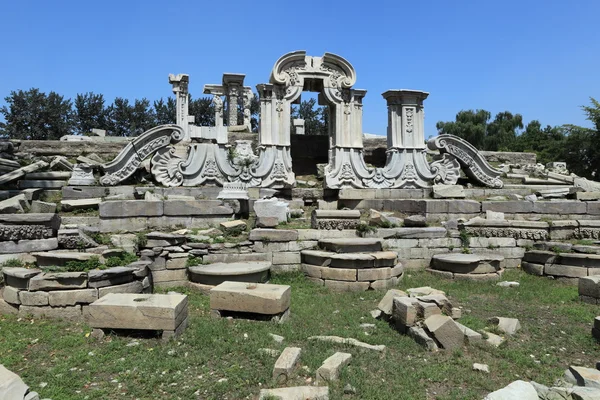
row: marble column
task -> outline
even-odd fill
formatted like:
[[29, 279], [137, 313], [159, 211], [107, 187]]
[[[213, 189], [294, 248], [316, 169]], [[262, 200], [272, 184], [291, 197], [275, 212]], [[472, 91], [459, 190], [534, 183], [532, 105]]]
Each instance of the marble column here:
[[226, 89], [227, 102], [228, 126], [235, 126], [239, 125], [238, 116], [238, 107], [239, 97], [244, 95], [243, 94], [244, 87], [243, 86], [245, 75], [243, 74], [223, 74], [223, 85]]
[[172, 86], [173, 93], [176, 95], [176, 124], [183, 128], [185, 135], [184, 140], [190, 140], [189, 123], [189, 113], [188, 109], [189, 105], [189, 94], [188, 90], [189, 80], [189, 75], [183, 74], [173, 75], [175, 74], [169, 74], [169, 82]]

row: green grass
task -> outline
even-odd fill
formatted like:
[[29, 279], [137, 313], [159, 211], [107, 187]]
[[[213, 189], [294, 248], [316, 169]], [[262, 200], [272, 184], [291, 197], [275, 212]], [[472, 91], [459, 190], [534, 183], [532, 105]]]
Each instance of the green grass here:
[[[275, 358], [259, 353], [260, 348], [282, 349], [287, 346], [297, 346], [303, 349], [300, 366], [287, 386], [305, 385], [325, 359], [338, 350], [353, 354], [351, 365], [343, 369], [339, 381], [330, 384], [331, 399], [346, 399], [342, 389], [348, 382], [358, 389], [354, 399], [407, 399], [474, 400], [517, 379], [533, 380], [550, 386], [570, 364], [594, 367], [599, 348], [589, 332], [598, 307], [578, 302], [576, 288], [553, 280], [526, 275], [518, 271], [508, 271], [503, 278], [521, 282], [520, 288], [500, 288], [491, 283], [446, 281], [423, 272], [409, 272], [399, 288], [407, 288], [428, 285], [445, 291], [454, 304], [463, 307], [462, 323], [474, 329], [486, 328], [488, 318], [495, 316], [515, 317], [520, 320], [523, 329], [497, 349], [482, 345], [451, 352], [428, 353], [407, 337], [396, 332], [386, 322], [372, 319], [368, 311], [375, 309], [384, 292], [332, 293], [307, 281], [300, 274], [277, 275], [271, 282], [292, 285], [291, 319], [284, 324], [240, 320], [210, 319], [208, 297], [183, 289], [189, 296], [190, 326], [179, 339], [167, 343], [156, 339], [139, 339], [139, 345], [127, 347], [133, 338], [110, 335], [99, 341], [86, 336], [91, 330], [86, 325], [44, 320], [17, 319], [14, 315], [0, 317], [0, 350], [3, 365], [20, 375], [40, 396], [64, 400], [77, 399], [234, 399], [255, 398], [261, 388], [278, 386], [271, 379]], [[306, 340], [311, 335], [335, 335], [355, 338], [371, 344], [383, 344], [388, 347], [383, 353], [346, 346]], [[489, 364], [491, 375], [470, 370], [473, 362]], [[281, 345], [271, 340], [269, 332], [286, 337]], [[375, 328], [366, 331], [360, 327], [360, 323], [375, 323]]]

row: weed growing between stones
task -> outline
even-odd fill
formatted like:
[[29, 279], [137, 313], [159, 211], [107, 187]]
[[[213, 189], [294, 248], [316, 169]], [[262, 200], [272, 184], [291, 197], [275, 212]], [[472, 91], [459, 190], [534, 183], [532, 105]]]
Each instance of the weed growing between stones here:
[[373, 233], [377, 232], [377, 227], [373, 226], [370, 225], [363, 221], [362, 221], [357, 225], [356, 230], [357, 234], [361, 237], [365, 237], [368, 233]]

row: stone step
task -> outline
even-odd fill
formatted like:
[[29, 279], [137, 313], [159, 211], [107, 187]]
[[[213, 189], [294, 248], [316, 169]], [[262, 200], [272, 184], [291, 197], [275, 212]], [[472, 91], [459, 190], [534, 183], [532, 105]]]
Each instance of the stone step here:
[[366, 268], [394, 267], [398, 262], [397, 253], [390, 251], [384, 251], [365, 253], [337, 253], [325, 251], [313, 250], [303, 250], [301, 254], [302, 263], [319, 266], [327, 266], [333, 268], [361, 269]]
[[216, 286], [226, 281], [263, 283], [267, 281], [269, 277], [269, 271], [271, 267], [271, 262], [242, 262], [238, 263], [217, 263], [206, 265], [193, 266], [188, 268], [189, 278], [192, 282], [207, 285]]
[[447, 271], [454, 273], [465, 274], [484, 274], [495, 273], [501, 269], [501, 263], [504, 261], [504, 257], [500, 255], [488, 254], [437, 254], [432, 257], [431, 265], [434, 270]]
[[321, 239], [318, 243], [320, 248], [329, 251], [337, 253], [354, 253], [375, 252], [379, 252], [383, 250], [382, 241], [381, 239], [367, 238], [341, 238], [339, 239]]

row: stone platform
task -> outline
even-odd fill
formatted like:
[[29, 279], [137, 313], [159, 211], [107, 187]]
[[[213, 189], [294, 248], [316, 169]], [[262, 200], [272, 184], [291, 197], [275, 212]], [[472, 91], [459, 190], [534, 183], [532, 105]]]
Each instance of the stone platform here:
[[188, 300], [186, 295], [176, 294], [109, 294], [93, 303], [83, 311], [85, 320], [92, 328], [101, 329], [144, 330], [162, 331], [162, 339], [168, 339], [174, 336], [179, 336], [188, 325]]
[[525, 252], [523, 259], [522, 266], [523, 270], [530, 274], [541, 276], [550, 276], [569, 281], [573, 283], [578, 283], [580, 278], [597, 275], [600, 275], [600, 255], [595, 253], [596, 246], [581, 246], [559, 243], [548, 242], [543, 244], [541, 243], [535, 244], [538, 249]]
[[263, 283], [267, 281], [269, 277], [269, 271], [271, 267], [271, 263], [258, 261], [254, 262], [214, 263], [214, 264], [193, 266], [188, 268], [189, 277], [191, 282], [203, 285], [216, 286], [221, 284], [226, 281], [245, 282]]
[[216, 317], [228, 316], [249, 317], [252, 319], [268, 319], [283, 323], [289, 316], [289, 310], [291, 299], [291, 287], [287, 285], [280, 285], [238, 282], [226, 281], [210, 290], [210, 306], [212, 315]]
[[484, 280], [495, 280], [500, 278], [504, 270], [501, 265], [504, 261], [504, 257], [500, 255], [490, 254], [440, 254], [432, 256], [431, 267], [427, 270], [432, 273], [450, 279], [475, 280], [479, 281]]
[[403, 274], [403, 265], [398, 262], [397, 253], [390, 251], [383, 251], [382, 240], [369, 238], [349, 238], [345, 239], [322, 239], [317, 242], [321, 250], [305, 250], [301, 252], [302, 270], [312, 282], [322, 285], [336, 291], [361, 291], [371, 289], [385, 289], [395, 286]]

